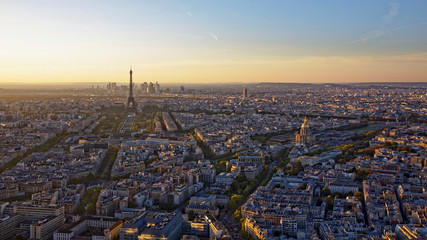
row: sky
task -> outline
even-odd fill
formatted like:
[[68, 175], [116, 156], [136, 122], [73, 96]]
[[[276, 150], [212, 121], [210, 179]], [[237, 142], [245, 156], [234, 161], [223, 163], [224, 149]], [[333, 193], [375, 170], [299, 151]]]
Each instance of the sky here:
[[352, 1], [334, 0], [170, 0], [36, 0], [1, 0], [0, 11], [0, 84], [12, 83], [16, 84], [102, 82], [128, 82], [130, 64], [133, 69], [134, 82], [184, 83], [273, 82], [337, 83], [356, 82], [427, 82], [427, 0], [357, 0]]

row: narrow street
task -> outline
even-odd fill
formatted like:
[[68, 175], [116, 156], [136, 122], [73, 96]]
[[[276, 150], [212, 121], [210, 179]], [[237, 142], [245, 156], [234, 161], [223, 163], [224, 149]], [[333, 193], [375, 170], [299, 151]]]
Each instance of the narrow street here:
[[[234, 239], [239, 240], [237, 239], [242, 239], [240, 234], [241, 228], [240, 223], [236, 223], [236, 222], [233, 217], [233, 215], [234, 211], [229, 211], [227, 210], [225, 214], [219, 219], [229, 230]], [[255, 188], [250, 193], [250, 194], [241, 201], [236, 209], [239, 209], [254, 192], [257, 191], [260, 186], [260, 185], [265, 179], [261, 178], [258, 182]], [[284, 159], [283, 155], [280, 159], [272, 162], [268, 165], [269, 167], [268, 171], [266, 175], [267, 176], [273, 169], [276, 166]]]

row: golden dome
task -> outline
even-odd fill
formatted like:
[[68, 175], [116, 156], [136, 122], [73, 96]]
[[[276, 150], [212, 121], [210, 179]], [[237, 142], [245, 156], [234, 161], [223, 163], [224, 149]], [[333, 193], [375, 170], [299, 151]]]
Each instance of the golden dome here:
[[305, 116], [304, 122], [305, 123], [303, 123], [301, 128], [308, 128], [309, 126], [309, 124], [306, 117]]

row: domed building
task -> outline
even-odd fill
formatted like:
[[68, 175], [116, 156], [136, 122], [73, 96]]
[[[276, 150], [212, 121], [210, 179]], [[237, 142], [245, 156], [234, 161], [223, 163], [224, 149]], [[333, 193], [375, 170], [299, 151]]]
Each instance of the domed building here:
[[297, 131], [296, 136], [296, 142], [303, 144], [309, 144], [314, 142], [314, 137], [311, 133], [311, 131], [309, 123], [307, 120], [306, 116], [302, 125], [299, 134]]

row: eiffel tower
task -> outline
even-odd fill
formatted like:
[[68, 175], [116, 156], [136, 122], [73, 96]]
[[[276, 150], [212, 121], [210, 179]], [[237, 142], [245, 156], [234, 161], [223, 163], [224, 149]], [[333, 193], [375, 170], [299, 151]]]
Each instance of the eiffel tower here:
[[132, 69], [130, 66], [130, 80], [129, 91], [129, 95], [127, 105], [127, 109], [128, 111], [132, 111], [136, 112], [137, 108], [137, 105], [134, 98], [133, 93], [133, 88], [132, 77], [133, 71], [132, 73]]

